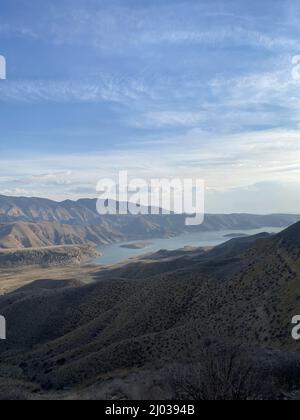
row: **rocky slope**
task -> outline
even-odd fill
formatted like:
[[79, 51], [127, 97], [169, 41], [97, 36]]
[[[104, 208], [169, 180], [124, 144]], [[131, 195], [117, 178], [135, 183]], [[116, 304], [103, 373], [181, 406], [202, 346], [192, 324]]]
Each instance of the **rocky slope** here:
[[0, 249], [23, 248], [32, 248], [61, 245], [71, 245], [86, 244], [95, 246], [102, 244], [108, 244], [114, 242], [123, 240], [124, 236], [112, 229], [108, 229], [105, 225], [71, 225], [46, 222], [11, 222], [4, 224], [0, 224]]

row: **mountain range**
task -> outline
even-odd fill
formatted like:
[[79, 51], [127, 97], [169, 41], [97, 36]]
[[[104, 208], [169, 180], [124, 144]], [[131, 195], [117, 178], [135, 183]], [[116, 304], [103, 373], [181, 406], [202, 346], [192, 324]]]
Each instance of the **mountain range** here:
[[[108, 269], [95, 269], [94, 282], [84, 286], [70, 286], [67, 282], [54, 290], [49, 288], [49, 282], [37, 282], [0, 298], [0, 313], [6, 317], [8, 324], [8, 341], [0, 343], [0, 394], [21, 393], [29, 398], [47, 396], [66, 398], [82, 397], [125, 398], [152, 398], [157, 391], [161, 397], [171, 398], [166, 375], [161, 372], [173, 364], [196, 363], [203, 340], [223, 340], [238, 341], [251, 350], [256, 363], [262, 363], [259, 369], [267, 375], [284, 373], [286, 386], [291, 388], [291, 374], [299, 378], [299, 360], [300, 342], [291, 338], [291, 320], [300, 310], [300, 222], [276, 235], [266, 234], [234, 239], [212, 250], [191, 248], [171, 252], [163, 251], [124, 265]], [[9, 388], [4, 378], [10, 377]], [[1, 386], [1, 379], [6, 386]]]
[[129, 240], [143, 239], [159, 237], [172, 237], [185, 232], [198, 231], [237, 230], [258, 229], [264, 227], [286, 227], [300, 220], [300, 215], [279, 214], [269, 215], [234, 214], [228, 215], [207, 214], [203, 225], [188, 228], [185, 224], [185, 215], [98, 215], [96, 208], [97, 200], [82, 199], [77, 201], [56, 202], [47, 199], [37, 198], [13, 197], [0, 196], [0, 248], [6, 249], [17, 248], [40, 247], [63, 245], [90, 245], [94, 246]]

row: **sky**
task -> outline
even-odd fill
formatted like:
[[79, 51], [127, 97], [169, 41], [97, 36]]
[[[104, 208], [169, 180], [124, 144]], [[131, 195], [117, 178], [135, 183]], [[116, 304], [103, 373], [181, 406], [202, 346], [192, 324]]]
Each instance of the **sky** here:
[[6, 58], [8, 78], [0, 81], [0, 194], [47, 197], [58, 200], [97, 196], [96, 184], [102, 177], [116, 177], [119, 170], [128, 170], [132, 177], [201, 178], [206, 184], [206, 208], [207, 212], [300, 213], [300, 44], [300, 3], [296, 0], [222, 0], [30, 0], [0, 0], [0, 54]]

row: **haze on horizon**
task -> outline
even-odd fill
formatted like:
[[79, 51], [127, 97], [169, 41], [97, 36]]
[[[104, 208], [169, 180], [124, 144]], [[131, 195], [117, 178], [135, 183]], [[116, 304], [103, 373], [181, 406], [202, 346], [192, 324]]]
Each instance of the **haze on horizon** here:
[[128, 170], [134, 177], [197, 177], [206, 180], [206, 211], [216, 213], [238, 212], [261, 213], [300, 213], [300, 103], [300, 77], [296, 78], [297, 60], [292, 58], [300, 55], [299, 38], [300, 3], [295, 0], [236, 1], [152, 0], [145, 2], [137, 0], [33, 0], [29, 3], [24, 0], [2, 0], [0, 8], [0, 52], [7, 60], [7, 80], [0, 80], [0, 194], [47, 197], [57, 200], [96, 196], [96, 184], [101, 177], [116, 177], [119, 170]]

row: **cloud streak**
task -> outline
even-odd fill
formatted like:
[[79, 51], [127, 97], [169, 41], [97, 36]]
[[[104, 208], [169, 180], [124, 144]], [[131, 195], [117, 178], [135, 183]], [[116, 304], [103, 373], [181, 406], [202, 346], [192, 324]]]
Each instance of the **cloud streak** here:
[[74, 80], [31, 80], [9, 81], [0, 85], [0, 102], [12, 101], [32, 103], [37, 102], [56, 102], [63, 103], [68, 102], [72, 103], [77, 102], [89, 103], [110, 102], [124, 102], [136, 100], [147, 94], [143, 85], [134, 80], [119, 80], [116, 78], [103, 76], [90, 81]]

